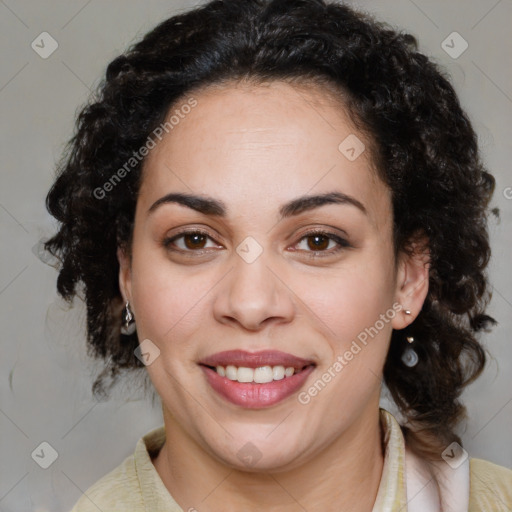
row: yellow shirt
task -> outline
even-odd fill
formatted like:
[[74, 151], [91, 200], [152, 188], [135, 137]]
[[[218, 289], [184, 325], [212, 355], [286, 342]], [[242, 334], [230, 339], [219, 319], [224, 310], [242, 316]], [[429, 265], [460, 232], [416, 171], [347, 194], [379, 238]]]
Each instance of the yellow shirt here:
[[[74, 507], [71, 512], [148, 512], [186, 512], [175, 501], [163, 483], [151, 460], [159, 451], [165, 440], [165, 430], [162, 426], [149, 432], [138, 441], [134, 453], [125, 459], [120, 465], [100, 479], [83, 494]], [[406, 451], [404, 439], [398, 421], [387, 411], [380, 408], [380, 415], [384, 436], [385, 455], [382, 475], [373, 512], [404, 512], [409, 511], [405, 470]], [[469, 458], [469, 512], [512, 512], [512, 470], [480, 459]], [[434, 509], [424, 512], [436, 512]]]

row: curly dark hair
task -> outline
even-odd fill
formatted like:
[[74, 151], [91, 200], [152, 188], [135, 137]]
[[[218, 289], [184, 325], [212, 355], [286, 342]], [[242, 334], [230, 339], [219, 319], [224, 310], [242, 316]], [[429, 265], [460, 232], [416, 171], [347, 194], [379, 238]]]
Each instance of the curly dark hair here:
[[[372, 140], [371, 156], [378, 173], [392, 191], [395, 256], [409, 249], [419, 234], [427, 235], [430, 254], [429, 290], [421, 313], [407, 329], [393, 332], [384, 372], [386, 386], [410, 426], [402, 428], [411, 448], [427, 459], [439, 459], [443, 448], [455, 440], [462, 444], [454, 429], [466, 413], [458, 398], [464, 387], [482, 372], [487, 357], [477, 338], [477, 332], [496, 321], [484, 313], [491, 295], [485, 271], [490, 255], [487, 227], [488, 206], [496, 183], [480, 162], [475, 133], [449, 81], [432, 61], [418, 51], [417, 40], [344, 5], [318, 0], [217, 0], [166, 20], [110, 63], [96, 95], [79, 114], [75, 132], [60, 163], [56, 180], [47, 197], [47, 209], [60, 223], [59, 230], [44, 246], [60, 260], [57, 290], [69, 302], [77, 292], [77, 285], [83, 285], [87, 310], [87, 343], [89, 355], [109, 362], [92, 387], [96, 396], [106, 393], [106, 377], [115, 380], [121, 370], [143, 367], [133, 353], [138, 344], [137, 334], [120, 335], [122, 301], [118, 281], [117, 247], [130, 250], [134, 215], [144, 158], [104, 193], [106, 183], [140, 149], [178, 101], [210, 85], [245, 79], [257, 83], [272, 80], [321, 84], [331, 91], [336, 89], [356, 126]], [[419, 363], [411, 369], [403, 364], [404, 335], [418, 339]]]

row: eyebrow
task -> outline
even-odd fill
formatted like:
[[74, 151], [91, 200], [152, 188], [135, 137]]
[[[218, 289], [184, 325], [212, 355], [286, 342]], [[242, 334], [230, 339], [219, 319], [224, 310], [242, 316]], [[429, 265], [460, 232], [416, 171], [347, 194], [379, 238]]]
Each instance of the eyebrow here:
[[[281, 219], [289, 217], [329, 204], [345, 204], [354, 206], [367, 216], [367, 211], [363, 204], [352, 196], [339, 192], [332, 192], [318, 195], [307, 195], [296, 198], [285, 204], [280, 207], [279, 211]], [[205, 215], [223, 217], [227, 216], [228, 209], [222, 201], [213, 198], [181, 193], [169, 193], [154, 202], [148, 210], [147, 214], [150, 215], [159, 207], [164, 204], [174, 203], [182, 205], [194, 210]]]

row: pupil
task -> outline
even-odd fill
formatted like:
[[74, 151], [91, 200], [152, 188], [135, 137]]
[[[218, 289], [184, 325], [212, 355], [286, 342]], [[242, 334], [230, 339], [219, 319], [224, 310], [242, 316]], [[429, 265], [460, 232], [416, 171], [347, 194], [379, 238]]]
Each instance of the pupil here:
[[[314, 250], [323, 249], [327, 248], [328, 244], [328, 238], [322, 235], [315, 235], [309, 238], [314, 240], [313, 244], [310, 245], [310, 248], [313, 248]], [[323, 239], [323, 244], [322, 242]]]
[[187, 248], [194, 248], [201, 247], [205, 244], [204, 243], [206, 237], [204, 235], [198, 234], [194, 234], [190, 235], [186, 235], [185, 240]]

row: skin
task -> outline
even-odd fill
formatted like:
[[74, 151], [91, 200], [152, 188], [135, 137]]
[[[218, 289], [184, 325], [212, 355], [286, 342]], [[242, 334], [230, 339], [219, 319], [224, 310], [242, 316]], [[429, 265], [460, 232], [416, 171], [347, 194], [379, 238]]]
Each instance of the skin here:
[[[383, 459], [379, 421], [379, 401], [382, 373], [392, 329], [401, 329], [413, 321], [420, 310], [428, 290], [428, 272], [424, 251], [394, 259], [392, 240], [392, 211], [390, 191], [373, 170], [369, 150], [351, 162], [337, 148], [348, 135], [355, 134], [369, 148], [371, 142], [355, 130], [340, 104], [319, 86], [302, 87], [277, 81], [263, 84], [230, 84], [203, 89], [194, 95], [198, 105], [163, 138], [147, 157], [136, 209], [131, 258], [119, 249], [120, 285], [124, 300], [129, 300], [136, 320], [139, 340], [150, 339], [161, 353], [146, 369], [162, 401], [167, 441], [153, 462], [169, 492], [183, 509], [238, 511], [372, 510], [382, 473]], [[276, 349], [315, 361], [317, 366], [300, 391], [306, 390], [350, 347], [353, 340], [397, 303], [412, 312], [410, 316], [401, 311], [306, 405], [299, 403], [296, 394], [269, 408], [250, 410], [229, 403], [210, 388], [197, 362], [209, 354], [232, 349], [252, 351]], [[279, 207], [300, 196], [335, 192], [345, 193], [363, 204], [367, 213], [350, 204], [329, 204], [280, 220]], [[165, 203], [148, 214], [151, 204], [172, 191], [222, 200], [228, 211], [226, 216], [205, 215], [179, 204]], [[264, 251], [253, 263], [246, 263], [235, 250], [248, 235], [254, 238]], [[180, 238], [166, 249], [161, 240], [176, 235], [182, 228], [207, 230], [209, 238]], [[236, 454], [249, 441], [262, 456], [255, 466], [248, 466]], [[338, 246], [336, 242], [304, 235], [316, 227], [348, 240], [349, 247]]]

